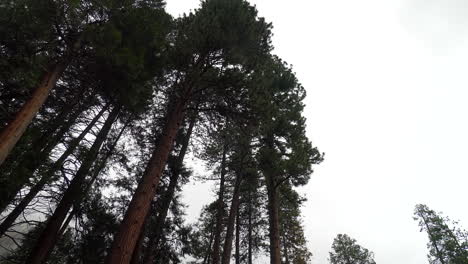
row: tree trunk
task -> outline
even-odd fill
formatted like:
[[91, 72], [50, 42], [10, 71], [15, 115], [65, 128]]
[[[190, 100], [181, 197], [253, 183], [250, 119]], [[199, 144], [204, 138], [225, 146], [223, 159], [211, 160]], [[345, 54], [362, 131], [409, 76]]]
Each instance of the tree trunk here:
[[[83, 190], [83, 195], [87, 194], [102, 170], [105, 166], [109, 157], [111, 156], [117, 144], [126, 128], [128, 124], [127, 122], [121, 129], [121, 130], [111, 146], [104, 156], [98, 161], [96, 163], [98, 164], [93, 168], [93, 172], [89, 182], [88, 183], [84, 191]], [[74, 216], [78, 211], [80, 206], [77, 202], [73, 207], [73, 209], [62, 226], [60, 231], [59, 232], [59, 237], [61, 237], [67, 228], [69, 224]]]
[[238, 210], [239, 206], [239, 198], [240, 186], [242, 179], [242, 175], [236, 173], [236, 177], [234, 190], [231, 205], [228, 219], [226, 235], [223, 250], [222, 260], [222, 264], [229, 264], [231, 259], [232, 246], [234, 229], [234, 224]]
[[56, 64], [52, 69], [45, 74], [42, 80], [33, 93], [31, 97], [17, 114], [13, 121], [11, 122], [4, 128], [0, 134], [0, 166], [4, 161], [22, 135], [48, 97], [51, 90], [69, 63], [62, 62]]
[[240, 264], [240, 223], [239, 208], [237, 209], [236, 218], [236, 235], [235, 252], [235, 262], [236, 264]]
[[222, 221], [224, 213], [224, 204], [223, 200], [224, 196], [224, 188], [226, 169], [226, 161], [227, 147], [225, 142], [223, 147], [223, 151], [221, 165], [220, 186], [217, 204], [217, 209], [216, 224], [214, 241], [213, 245], [213, 249], [212, 264], [219, 264], [220, 258], [220, 244], [222, 229], [223, 229], [222, 225]]
[[154, 227], [155, 232], [151, 237], [146, 250], [143, 260], [143, 264], [150, 264], [154, 262], [155, 254], [154, 254], [163, 232], [164, 223], [168, 213], [172, 199], [173, 199], [177, 185], [183, 163], [184, 158], [187, 151], [193, 129], [196, 122], [196, 116], [190, 120], [190, 123], [186, 133], [183, 138], [181, 148], [175, 164], [170, 166], [171, 174], [169, 186], [164, 194], [161, 202], [162, 206], [158, 215], [156, 219], [156, 223]]
[[248, 264], [252, 264], [253, 256], [252, 251], [253, 251], [252, 247], [253, 247], [252, 235], [253, 231], [252, 222], [252, 191], [253, 190], [249, 189], [249, 202], [248, 200], [249, 205], [249, 209], [248, 226]]
[[143, 246], [144, 239], [148, 230], [148, 223], [147, 223], [150, 217], [148, 216], [147, 216], [144, 223], [142, 233], [141, 231], [136, 245], [131, 259], [130, 264], [136, 264], [140, 263], [141, 255], [142, 250]]
[[132, 254], [143, 225], [144, 220], [148, 213], [152, 199], [154, 198], [159, 181], [174, 143], [178, 131], [184, 117], [185, 106], [188, 102], [192, 90], [192, 86], [186, 86], [183, 91], [181, 97], [177, 97], [166, 118], [166, 124], [163, 130], [157, 147], [154, 151], [143, 176], [135, 192], [122, 222], [119, 230], [115, 237], [109, 254], [106, 260], [107, 264], [129, 264]]
[[437, 257], [441, 264], [446, 264], [446, 263], [440, 250], [437, 245], [437, 243], [427, 222], [427, 220], [422, 214], [421, 216], [422, 218], [427, 230], [427, 232], [429, 235], [430, 241], [433, 245], [436, 251]]
[[107, 108], [106, 105], [93, 119], [88, 125], [80, 134], [79, 136], [71, 141], [68, 147], [58, 160], [54, 163], [50, 169], [46, 171], [39, 181], [31, 188], [27, 194], [21, 201], [8, 215], [0, 225], [0, 237], [9, 229], [16, 219], [24, 210], [27, 206], [51, 179], [56, 171], [61, 167], [63, 163], [68, 157], [74, 151], [81, 141], [88, 133], [91, 130]]
[[[26, 153], [22, 159], [18, 161], [15, 170], [15, 179], [13, 185], [9, 187], [0, 194], [0, 212], [4, 210], [8, 204], [12, 202], [18, 193], [30, 179], [38, 168], [46, 161], [54, 147], [59, 143], [63, 136], [73, 124], [78, 116], [81, 112], [78, 108], [69, 118], [65, 123], [65, 116], [67, 116], [71, 109], [62, 112], [54, 121], [54, 126], [48, 129], [37, 141], [33, 143], [33, 146], [29, 153]], [[3, 234], [0, 230], [0, 236]], [[55, 132], [60, 127], [59, 131]]]
[[105, 140], [110, 130], [120, 111], [120, 107], [115, 107], [111, 112], [97, 136], [93, 144], [79, 168], [75, 176], [68, 187], [53, 214], [48, 221], [45, 228], [42, 232], [37, 243], [29, 257], [27, 263], [34, 264], [40, 264], [45, 263], [57, 240], [59, 231], [68, 212], [73, 204], [78, 204], [84, 195], [83, 191], [86, 183], [86, 177], [97, 156], [102, 144]]
[[214, 230], [212, 227], [211, 230], [210, 235], [209, 242], [205, 256], [203, 260], [203, 264], [207, 264], [209, 263], [211, 250], [213, 240], [214, 236]]
[[272, 175], [266, 175], [267, 186], [268, 198], [268, 204], [269, 226], [270, 252], [270, 264], [280, 264], [281, 262], [280, 244], [279, 223], [279, 211], [278, 196], [277, 191], [274, 180]]
[[288, 252], [288, 248], [286, 244], [286, 239], [283, 235], [283, 249], [285, 260], [285, 264], [290, 264], [289, 256]]

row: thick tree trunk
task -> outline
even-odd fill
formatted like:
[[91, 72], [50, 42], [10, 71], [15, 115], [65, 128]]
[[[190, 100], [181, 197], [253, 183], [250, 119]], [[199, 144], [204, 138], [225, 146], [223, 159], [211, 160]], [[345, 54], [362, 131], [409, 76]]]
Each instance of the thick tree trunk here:
[[[8, 204], [12, 202], [18, 193], [30, 180], [36, 170], [46, 161], [54, 147], [59, 143], [63, 136], [69, 129], [74, 124], [75, 120], [81, 112], [79, 108], [69, 116], [68, 121], [64, 118], [72, 111], [69, 109], [60, 114], [54, 121], [54, 125], [45, 132], [44, 135], [35, 142], [30, 152], [24, 155], [22, 159], [18, 161], [15, 170], [16, 178], [13, 185], [9, 187], [0, 194], [0, 211], [4, 210]], [[0, 230], [0, 236], [3, 234]], [[60, 130], [56, 132], [57, 128]]]
[[136, 245], [131, 259], [130, 264], [138, 264], [140, 263], [142, 248], [143, 250], [143, 243], [146, 236], [146, 234], [148, 230], [148, 224], [149, 216], [147, 216], [144, 223], [142, 232], [141, 232]]
[[223, 200], [224, 196], [224, 187], [226, 171], [226, 161], [227, 147], [224, 143], [221, 164], [220, 187], [218, 196], [217, 207], [216, 224], [213, 248], [212, 264], [219, 264], [220, 258], [220, 243], [222, 230], [223, 228], [222, 221], [224, 213], [224, 204]]
[[36, 245], [28, 258], [28, 263], [33, 264], [40, 264], [45, 263], [57, 240], [59, 231], [72, 205], [78, 204], [84, 195], [84, 190], [86, 182], [86, 177], [97, 156], [99, 151], [120, 111], [120, 107], [115, 107], [111, 112], [97, 136], [93, 144], [79, 168], [75, 176], [68, 187], [53, 214], [48, 221], [45, 228], [42, 232]]
[[107, 264], [129, 264], [132, 254], [142, 228], [144, 220], [148, 213], [152, 199], [154, 198], [159, 181], [174, 143], [178, 131], [184, 117], [185, 107], [190, 97], [190, 95], [193, 87], [189, 86], [184, 88], [182, 95], [176, 99], [166, 118], [166, 123], [156, 149], [154, 151], [142, 179], [138, 185], [122, 222], [119, 230], [115, 237], [109, 254], [106, 260]]
[[277, 189], [272, 175], [266, 175], [267, 186], [268, 198], [268, 204], [269, 226], [270, 250], [270, 264], [280, 264], [281, 262], [280, 234], [279, 233], [279, 209]]
[[52, 166], [51, 168], [44, 173], [39, 181], [31, 188], [27, 194], [21, 201], [8, 215], [0, 225], [0, 238], [8, 230], [17, 218], [24, 210], [27, 206], [51, 179], [56, 171], [61, 167], [63, 163], [68, 157], [74, 151], [81, 141], [88, 133], [91, 130], [107, 108], [106, 105], [93, 119], [88, 125], [80, 134], [77, 138], [73, 139], [66, 150]]
[[161, 203], [162, 205], [159, 213], [156, 219], [156, 223], [154, 227], [155, 232], [150, 238], [143, 260], [143, 264], [150, 264], [154, 262], [155, 255], [155, 251], [158, 245], [163, 232], [164, 223], [168, 213], [172, 199], [173, 199], [178, 183], [178, 181], [183, 163], [184, 158], [187, 151], [190, 140], [191, 135], [197, 118], [192, 118], [190, 121], [189, 126], [186, 133], [183, 138], [181, 148], [175, 164], [170, 166], [171, 174], [169, 186], [163, 196]]
[[49, 71], [45, 74], [42, 80], [33, 93], [31, 97], [17, 114], [13, 121], [8, 124], [2, 131], [0, 134], [0, 166], [4, 161], [24, 132], [48, 97], [49, 93], [56, 83], [67, 66], [68, 63], [61, 62], [63, 63], [58, 63]]
[[223, 250], [222, 260], [222, 264], [229, 264], [231, 259], [232, 246], [234, 230], [234, 225], [239, 206], [239, 198], [240, 186], [242, 179], [242, 175], [238, 174], [237, 173], [236, 177], [234, 190], [231, 205], [228, 219], [226, 235]]
[[240, 221], [239, 208], [237, 209], [236, 218], [236, 235], [235, 252], [235, 262], [236, 264], [240, 264]]

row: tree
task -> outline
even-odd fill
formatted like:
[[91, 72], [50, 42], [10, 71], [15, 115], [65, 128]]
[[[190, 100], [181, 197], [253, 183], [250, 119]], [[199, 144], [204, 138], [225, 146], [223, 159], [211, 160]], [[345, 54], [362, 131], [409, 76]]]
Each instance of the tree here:
[[448, 218], [444, 218], [441, 213], [438, 213], [428, 208], [427, 205], [419, 204], [415, 206], [414, 219], [419, 221], [419, 225], [422, 231], [426, 231], [428, 235], [429, 239], [427, 246], [429, 250], [428, 259], [431, 264], [468, 264], [468, 232], [456, 226], [457, 222], [453, 222]]
[[279, 212], [280, 218], [280, 231], [282, 242], [282, 253], [285, 264], [305, 264], [309, 262], [312, 254], [308, 249], [303, 227], [302, 225], [300, 208], [302, 204], [306, 199], [301, 197], [290, 185], [283, 184], [280, 188], [279, 192], [280, 202], [280, 208]]
[[229, 67], [246, 67], [266, 52], [270, 52], [269, 39], [269, 25], [257, 18], [257, 12], [255, 8], [245, 1], [210, 0], [202, 2], [202, 6], [195, 14], [191, 14], [180, 21], [180, 32], [174, 37], [179, 41], [174, 44], [174, 58], [179, 67], [178, 81], [173, 85], [166, 112], [165, 124], [158, 140], [158, 144], [150, 159], [144, 175], [135, 192], [122, 222], [121, 227], [115, 238], [107, 263], [129, 263], [152, 200], [155, 195], [160, 179], [176, 137], [178, 131], [184, 119], [187, 107], [193, 103], [196, 96], [200, 96], [202, 90], [208, 97], [225, 92], [224, 90], [203, 82], [205, 76]]
[[332, 251], [328, 253], [330, 256], [329, 260], [331, 264], [375, 264], [374, 257], [373, 253], [367, 249], [357, 244], [355, 239], [351, 238], [345, 234], [338, 234], [334, 240], [332, 246]]
[[258, 114], [258, 132], [259, 150], [256, 156], [259, 167], [265, 179], [268, 198], [268, 205], [270, 248], [270, 264], [277, 264], [281, 263], [281, 255], [279, 207], [278, 189], [283, 184], [291, 184], [295, 186], [303, 185], [307, 183], [312, 172], [312, 165], [320, 163], [323, 159], [322, 154], [311, 143], [305, 135], [305, 119], [302, 115], [304, 105], [302, 101], [305, 97], [305, 89], [301, 86], [291, 68], [278, 57], [272, 56], [256, 72], [252, 81], [257, 87], [256, 94], [252, 95], [252, 106]]
[[[80, 8], [75, 5], [68, 6], [62, 1], [30, 1], [26, 0], [6, 3], [0, 7], [2, 15], [6, 19], [1, 23], [6, 26], [1, 29], [2, 38], [10, 38], [11, 40], [2, 41], [1, 46], [10, 62], [21, 56], [30, 57], [26, 60], [34, 70], [26, 69], [30, 75], [32, 71], [38, 79], [29, 87], [21, 87], [33, 90], [30, 97], [18, 111], [13, 119], [0, 131], [0, 166], [3, 163], [39, 110], [45, 102], [53, 88], [75, 56], [81, 44], [82, 38], [82, 24], [85, 20], [86, 12], [79, 13]], [[40, 70], [41, 66], [46, 68], [45, 72]], [[69, 17], [73, 17], [77, 20], [71, 21]], [[61, 31], [66, 28], [66, 32]]]

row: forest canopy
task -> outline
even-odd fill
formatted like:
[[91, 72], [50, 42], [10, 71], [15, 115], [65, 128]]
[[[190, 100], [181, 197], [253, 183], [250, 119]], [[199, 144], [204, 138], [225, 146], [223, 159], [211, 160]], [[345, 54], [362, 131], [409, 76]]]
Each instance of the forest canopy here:
[[[255, 7], [244, 0], [203, 0], [199, 8], [176, 19], [165, 11], [165, 2], [156, 0], [95, 1], [19, 0], [0, 4], [0, 207], [1, 213], [0, 236], [4, 242], [1, 263], [180, 263], [190, 258], [195, 263], [229, 263], [233, 257], [237, 263], [252, 263], [259, 252], [268, 252], [271, 262], [306, 263], [312, 256], [306, 245], [300, 210], [304, 199], [294, 188], [308, 183], [314, 164], [320, 163], [324, 157], [305, 135], [304, 100], [306, 94], [290, 65], [272, 53], [271, 24], [259, 16]], [[216, 183], [215, 200], [204, 208], [195, 224], [185, 222], [184, 206], [180, 200], [181, 188], [189, 181], [196, 181], [187, 154], [203, 160], [209, 172], [204, 178]]]

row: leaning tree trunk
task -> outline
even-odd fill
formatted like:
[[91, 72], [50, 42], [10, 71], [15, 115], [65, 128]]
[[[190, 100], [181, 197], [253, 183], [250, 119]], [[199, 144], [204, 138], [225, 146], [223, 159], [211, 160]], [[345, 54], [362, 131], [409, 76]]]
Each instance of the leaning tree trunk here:
[[21, 201], [8, 215], [3, 221], [0, 225], [0, 237], [9, 229], [17, 218], [24, 210], [27, 206], [51, 179], [56, 171], [61, 167], [63, 163], [68, 157], [74, 151], [81, 141], [88, 133], [91, 130], [107, 108], [106, 105], [93, 119], [81, 133], [78, 137], [72, 140], [66, 150], [52, 166], [52, 167], [45, 172], [41, 177], [39, 181], [31, 188], [27, 194]]
[[270, 264], [280, 264], [281, 262], [280, 234], [279, 233], [279, 207], [277, 189], [275, 185], [274, 179], [272, 175], [266, 175], [267, 186], [268, 200], [269, 229], [270, 249]]
[[[121, 129], [118, 135], [110, 147], [99, 161], [96, 161], [96, 165], [93, 167], [93, 171], [89, 181], [86, 185], [85, 190], [84, 188], [83, 195], [87, 195], [89, 191], [96, 180], [100, 173], [105, 167], [109, 158], [113, 153], [115, 148], [123, 133], [128, 126], [129, 122], [126, 123]], [[71, 212], [67, 218], [62, 226], [60, 231], [58, 237], [61, 237], [67, 228], [72, 219], [79, 210], [80, 209], [79, 200], [73, 207]]]
[[33, 93], [31, 97], [23, 106], [16, 115], [12, 122], [9, 123], [0, 133], [0, 167], [23, 134], [28, 126], [31, 122], [47, 99], [51, 91], [56, 84], [56, 83], [70, 63], [75, 52], [80, 47], [83, 35], [79, 35], [75, 42], [73, 43], [60, 62], [56, 63], [43, 77], [41, 81]]
[[223, 200], [224, 196], [224, 187], [226, 171], [226, 161], [227, 147], [224, 143], [221, 164], [220, 185], [219, 189], [217, 205], [216, 224], [215, 231], [212, 254], [212, 264], [219, 264], [220, 258], [220, 244], [222, 229], [223, 229], [222, 225], [222, 221], [224, 213], [224, 204]]
[[[73, 124], [81, 112], [79, 108], [69, 115], [68, 121], [65, 118], [67, 112], [71, 112], [71, 109], [66, 110], [59, 115], [56, 120], [54, 126], [49, 129], [34, 143], [30, 153], [25, 155], [17, 164], [15, 173], [16, 175], [15, 183], [2, 193], [0, 195], [0, 212], [4, 210], [8, 204], [12, 202], [18, 193], [30, 179], [35, 171], [46, 161], [54, 147], [59, 143], [63, 136]], [[0, 226], [0, 236], [3, 234]], [[28, 164], [25, 167], [24, 164]], [[58, 128], [59, 130], [55, 132]]]
[[7, 125], [0, 134], [0, 166], [4, 161], [22, 135], [48, 97], [49, 93], [56, 83], [67, 66], [67, 63], [58, 63], [49, 71], [45, 75], [31, 97], [17, 114], [13, 121]]
[[175, 163], [170, 167], [171, 173], [170, 182], [168, 187], [162, 198], [162, 206], [158, 215], [156, 219], [156, 223], [154, 227], [155, 232], [150, 238], [143, 260], [143, 264], [150, 264], [154, 262], [155, 255], [155, 251], [160, 240], [163, 232], [164, 223], [166, 218], [177, 187], [178, 181], [183, 163], [184, 158], [187, 151], [190, 140], [191, 135], [196, 121], [196, 116], [190, 120], [189, 126], [186, 133], [183, 138], [181, 148], [179, 154]]
[[42, 232], [33, 250], [29, 256], [27, 263], [34, 264], [41, 264], [45, 263], [57, 240], [60, 229], [70, 209], [74, 204], [78, 204], [84, 193], [84, 189], [86, 182], [86, 177], [97, 156], [102, 144], [105, 140], [110, 130], [120, 111], [120, 107], [115, 107], [109, 115], [82, 163], [75, 176], [68, 187], [53, 214], [48, 221], [45, 228]]
[[228, 219], [226, 235], [223, 250], [222, 260], [222, 264], [228, 264], [230, 263], [232, 247], [234, 228], [234, 223], [238, 212], [239, 204], [239, 198], [240, 186], [242, 179], [242, 175], [237, 173], [236, 177], [234, 190], [231, 205]]
[[107, 264], [129, 264], [137, 241], [144, 222], [149, 210], [151, 202], [155, 195], [163, 171], [170, 153], [173, 147], [176, 136], [184, 117], [185, 108], [189, 101], [192, 90], [192, 86], [185, 86], [180, 96], [175, 96], [175, 101], [166, 117], [166, 123], [164, 127], [156, 149], [154, 151], [143, 176], [133, 196], [120, 227], [120, 229], [115, 237], [109, 254], [106, 260]]
[[138, 264], [140, 263], [142, 248], [143, 250], [143, 243], [149, 228], [148, 223], [150, 217], [148, 215], [145, 220], [145, 224], [144, 222], [143, 227], [142, 233], [141, 231], [131, 259], [130, 264]]

